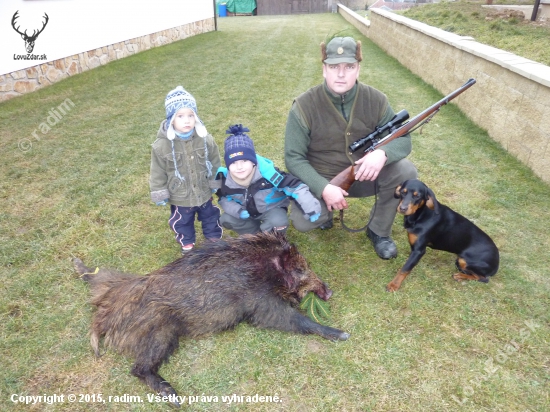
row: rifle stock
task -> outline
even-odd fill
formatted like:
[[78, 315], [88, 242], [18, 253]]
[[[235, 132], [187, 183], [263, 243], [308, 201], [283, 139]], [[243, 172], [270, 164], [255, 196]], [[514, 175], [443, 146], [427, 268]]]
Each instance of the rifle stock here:
[[330, 184], [337, 186], [341, 188], [347, 192], [351, 186], [355, 181], [355, 164], [345, 169], [333, 178], [330, 182]]
[[[440, 109], [443, 106], [473, 85], [477, 81], [474, 79], [469, 79], [465, 84], [413, 118], [386, 136], [375, 141], [373, 139], [371, 144], [364, 152], [371, 152], [395, 139], [408, 133], [414, 128], [418, 127], [424, 123], [428, 122]], [[351, 165], [333, 178], [330, 182], [330, 184], [337, 186], [347, 191], [355, 181], [355, 165]], [[357, 146], [356, 142], [350, 146]], [[354, 151], [362, 146], [352, 149]]]

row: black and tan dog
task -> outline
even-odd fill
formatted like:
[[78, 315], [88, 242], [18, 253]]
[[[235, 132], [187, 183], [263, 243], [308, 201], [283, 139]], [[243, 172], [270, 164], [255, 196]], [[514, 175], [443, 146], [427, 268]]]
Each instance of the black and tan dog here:
[[401, 199], [397, 209], [399, 213], [404, 215], [404, 226], [408, 233], [411, 252], [406, 262], [386, 288], [390, 292], [398, 290], [402, 282], [417, 264], [425, 253], [427, 245], [434, 249], [446, 251], [457, 254], [456, 267], [460, 271], [452, 276], [456, 281], [475, 280], [486, 283], [497, 272], [499, 265], [499, 251], [492, 239], [472, 222], [436, 200], [435, 193], [419, 180], [407, 180], [396, 188], [394, 196]]

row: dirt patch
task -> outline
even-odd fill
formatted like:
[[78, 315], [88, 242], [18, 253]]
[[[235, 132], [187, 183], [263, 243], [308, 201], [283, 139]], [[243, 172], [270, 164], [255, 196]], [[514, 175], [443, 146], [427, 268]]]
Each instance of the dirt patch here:
[[520, 20], [524, 20], [526, 17], [523, 11], [519, 10], [507, 9], [502, 10], [493, 10], [487, 13], [485, 20], [489, 21], [497, 19], [507, 20], [514, 19]]
[[72, 393], [102, 393], [102, 384], [107, 380], [107, 372], [108, 368], [104, 361], [101, 357], [100, 359], [94, 359], [87, 363], [80, 363], [78, 371], [62, 370], [59, 366], [59, 362], [55, 361], [55, 365], [49, 364], [44, 365], [35, 371], [26, 383], [25, 388], [30, 394], [40, 394], [49, 392]]
[[486, 21], [502, 20], [509, 21], [514, 19], [519, 21], [523, 24], [526, 24], [537, 27], [550, 27], [550, 19], [544, 17], [540, 18], [540, 10], [539, 13], [539, 17], [536, 21], [531, 21], [532, 11], [532, 7], [518, 6], [515, 8], [504, 8], [501, 6], [492, 6], [491, 8], [487, 7], [488, 11], [485, 18]]

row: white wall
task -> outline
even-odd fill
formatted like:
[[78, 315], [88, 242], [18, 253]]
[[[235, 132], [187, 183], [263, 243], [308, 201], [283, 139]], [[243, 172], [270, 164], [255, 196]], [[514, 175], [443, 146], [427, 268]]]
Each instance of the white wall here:
[[[214, 2], [210, 0], [156, 0], [152, 1], [140, 0], [0, 0], [0, 75], [16, 71], [112, 44], [189, 23], [214, 17]], [[32, 54], [42, 58], [45, 54], [46, 60], [23, 60], [15, 58], [27, 55], [23, 39], [12, 27], [11, 21], [15, 11], [20, 11], [16, 24], [23, 33], [27, 28], [27, 34], [32, 34], [34, 30], [42, 27], [43, 15], [47, 12], [49, 21], [43, 32], [37, 37]]]

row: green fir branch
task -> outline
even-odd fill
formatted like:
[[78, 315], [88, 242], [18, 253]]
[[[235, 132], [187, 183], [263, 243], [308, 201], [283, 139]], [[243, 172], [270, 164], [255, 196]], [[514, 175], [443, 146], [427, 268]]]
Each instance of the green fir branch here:
[[301, 303], [300, 306], [301, 309], [306, 311], [308, 316], [313, 320], [318, 323], [322, 324], [326, 324], [330, 318], [330, 312], [328, 304], [320, 298], [313, 292], [309, 292], [304, 298]]

